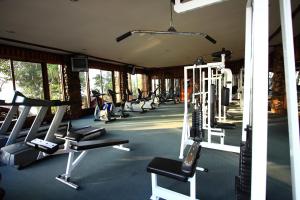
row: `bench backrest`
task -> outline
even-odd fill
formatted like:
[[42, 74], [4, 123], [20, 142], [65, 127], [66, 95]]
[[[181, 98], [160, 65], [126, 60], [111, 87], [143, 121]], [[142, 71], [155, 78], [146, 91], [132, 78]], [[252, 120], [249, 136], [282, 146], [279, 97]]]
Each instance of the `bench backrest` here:
[[192, 177], [194, 174], [196, 170], [197, 164], [197, 162], [200, 156], [201, 147], [200, 142], [196, 142], [196, 140], [190, 147], [182, 163], [182, 167], [181, 168], [182, 172], [183, 172], [188, 175], [186, 176]]

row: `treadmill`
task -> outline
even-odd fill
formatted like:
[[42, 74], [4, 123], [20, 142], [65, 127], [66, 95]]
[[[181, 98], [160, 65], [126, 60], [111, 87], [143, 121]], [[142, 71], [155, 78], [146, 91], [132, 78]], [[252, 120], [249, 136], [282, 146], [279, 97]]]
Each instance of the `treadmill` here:
[[[70, 102], [64, 102], [57, 100], [42, 100], [27, 98], [23, 94], [18, 92], [17, 98], [13, 100], [12, 111], [13, 109], [14, 113], [18, 106], [25, 106], [19, 117], [11, 133], [8, 138], [5, 146], [1, 148], [1, 156], [0, 158], [1, 162], [7, 165], [16, 167], [17, 169], [23, 168], [34, 162], [47, 156], [39, 151], [31, 148], [26, 145], [26, 142], [38, 138], [45, 140], [45, 141], [54, 142], [63, 146], [64, 146], [64, 141], [60, 140], [55, 137], [55, 133], [57, 133], [62, 120], [67, 108], [70, 104]], [[31, 107], [41, 107], [41, 108], [34, 120], [24, 140], [18, 142], [18, 137], [20, 137], [20, 130], [28, 114]], [[48, 109], [53, 106], [58, 108], [48, 129], [46, 135], [39, 134], [38, 130], [45, 116]], [[89, 132], [93, 131], [94, 136], [98, 136], [102, 135], [106, 132], [104, 128], [100, 128], [91, 130], [91, 126]], [[6, 118], [12, 119], [12, 112], [10, 111]], [[1, 128], [6, 128], [7, 124], [3, 122]], [[66, 125], [65, 129], [66, 131], [67, 127]], [[83, 128], [81, 131], [85, 130]]]

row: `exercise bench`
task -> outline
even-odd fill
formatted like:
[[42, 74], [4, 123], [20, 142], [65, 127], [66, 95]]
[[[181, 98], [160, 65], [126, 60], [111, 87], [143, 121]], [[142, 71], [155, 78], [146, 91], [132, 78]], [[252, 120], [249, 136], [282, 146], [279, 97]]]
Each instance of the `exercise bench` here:
[[[83, 141], [79, 139], [83, 139], [68, 128], [68, 132], [63, 138], [61, 137], [59, 138], [65, 140], [64, 150], [69, 153], [66, 170], [64, 174], [56, 176], [56, 179], [65, 184], [75, 189], [80, 187], [71, 181], [71, 174], [73, 170], [80, 162], [84, 158], [88, 151], [88, 150], [98, 148], [111, 146], [117, 148], [122, 149], [120, 150], [130, 151], [130, 149], [122, 146], [122, 145], [130, 142], [128, 140], [110, 139], [93, 140]], [[48, 154], [52, 154], [59, 150], [59, 144], [54, 143], [36, 138], [26, 144], [44, 153]], [[76, 158], [75, 157], [75, 152], [81, 152]]]
[[[200, 151], [201, 149], [200, 142], [195, 141], [190, 147], [185, 158], [181, 161], [174, 160], [166, 158], [157, 157], [152, 160], [149, 164], [147, 168], [147, 172], [151, 173], [152, 189], [152, 193], [151, 200], [158, 200], [161, 198], [168, 200], [196, 200], [196, 174], [197, 162], [200, 156]], [[157, 175], [163, 176], [183, 182], [190, 182], [190, 194], [189, 196], [158, 186], [157, 181]]]

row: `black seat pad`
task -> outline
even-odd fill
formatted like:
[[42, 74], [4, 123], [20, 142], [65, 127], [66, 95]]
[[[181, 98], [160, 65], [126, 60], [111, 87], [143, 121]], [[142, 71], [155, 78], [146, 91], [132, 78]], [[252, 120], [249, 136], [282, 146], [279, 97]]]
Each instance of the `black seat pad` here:
[[155, 157], [149, 164], [147, 168], [147, 171], [151, 173], [153, 173], [167, 177], [175, 179], [180, 181], [187, 182], [189, 176], [183, 172], [182, 172], [181, 168], [182, 166], [182, 162], [180, 161], [164, 158], [159, 157]]
[[72, 149], [78, 151], [92, 149], [97, 148], [110, 146], [119, 145], [127, 143], [129, 143], [129, 141], [127, 140], [109, 139], [106, 139], [104, 140], [98, 140], [84, 141], [76, 143], [72, 143], [70, 147]]
[[105, 133], [105, 129], [103, 128], [86, 127], [84, 128], [73, 131], [71, 131], [64, 137], [67, 139], [74, 141], [79, 141], [88, 136], [96, 133]]

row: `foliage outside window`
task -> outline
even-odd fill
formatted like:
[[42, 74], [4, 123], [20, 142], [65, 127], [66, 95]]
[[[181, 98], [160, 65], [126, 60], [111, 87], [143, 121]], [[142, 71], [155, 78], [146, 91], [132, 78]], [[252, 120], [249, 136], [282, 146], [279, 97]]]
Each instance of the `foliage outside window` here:
[[44, 99], [44, 93], [43, 84], [42, 71], [41, 64], [39, 63], [34, 63], [18, 61], [13, 61], [15, 79], [16, 89], [17, 90], [21, 92], [26, 96], [32, 98], [40, 99]]
[[[80, 72], [79, 76], [80, 78], [81, 92], [82, 104], [82, 108], [88, 108], [93, 107], [97, 104], [93, 101], [96, 99], [92, 97], [91, 90], [97, 90], [102, 94], [107, 94], [108, 90], [109, 89], [113, 89], [112, 80], [112, 72], [110, 71], [101, 70], [97, 69], [89, 69], [89, 72]], [[107, 98], [107, 95], [103, 97]]]
[[0, 59], [0, 99], [4, 100], [9, 101], [12, 99], [14, 93], [13, 88], [12, 75], [11, 73], [10, 60], [2, 59]]
[[63, 91], [63, 85], [62, 70], [61, 65], [53, 64], [49, 64], [47, 66], [48, 78], [50, 97], [51, 100], [64, 100]]
[[115, 89], [116, 94], [117, 92], [116, 96], [116, 100], [117, 102], [121, 102], [122, 101], [121, 98], [120, 83], [120, 72], [116, 71], [114, 73]]
[[138, 89], [142, 90], [144, 93], [143, 89], [144, 91], [144, 84], [143, 75], [141, 74], [136, 74], [134, 75], [128, 74], [128, 85], [130, 90], [132, 91], [133, 95], [133, 96], [137, 97], [138, 95]]
[[[62, 67], [61, 65], [55, 64], [47, 64], [47, 69], [48, 79], [50, 98], [52, 100], [64, 100], [63, 87]], [[56, 112], [58, 108], [56, 107], [52, 107], [51, 109], [52, 113], [54, 113]]]
[[81, 97], [82, 105], [82, 109], [89, 108], [90, 105], [88, 99], [89, 92], [87, 92], [88, 90], [88, 73], [86, 72], [79, 72], [80, 83]]
[[[108, 89], [109, 89], [113, 90], [112, 79], [112, 73], [113, 72], [109, 71], [94, 69], [89, 69], [89, 73], [90, 89], [93, 90], [97, 90], [102, 94], [108, 94]], [[107, 95], [106, 95], [102, 97], [106, 99], [104, 100], [109, 100], [107, 99]]]

